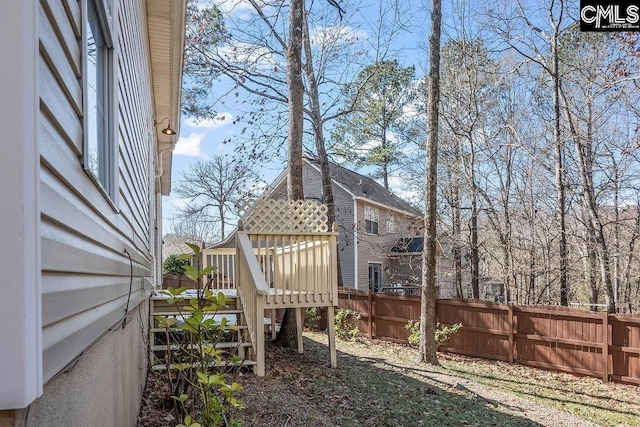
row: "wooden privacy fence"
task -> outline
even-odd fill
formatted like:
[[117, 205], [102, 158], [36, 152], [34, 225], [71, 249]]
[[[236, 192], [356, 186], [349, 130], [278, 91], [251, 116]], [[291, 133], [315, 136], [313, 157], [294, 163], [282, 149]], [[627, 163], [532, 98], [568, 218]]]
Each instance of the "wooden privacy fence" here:
[[[442, 299], [437, 301], [436, 311], [437, 321], [445, 325], [462, 323], [463, 327], [442, 350], [455, 353], [548, 369], [601, 378], [605, 381], [625, 382], [640, 385], [640, 316], [596, 313], [556, 306], [519, 306], [460, 299], [446, 300]], [[420, 298], [415, 296], [404, 296], [339, 289], [339, 307], [361, 313], [360, 330], [367, 337], [406, 343], [409, 334], [405, 327], [408, 320], [420, 320]]]

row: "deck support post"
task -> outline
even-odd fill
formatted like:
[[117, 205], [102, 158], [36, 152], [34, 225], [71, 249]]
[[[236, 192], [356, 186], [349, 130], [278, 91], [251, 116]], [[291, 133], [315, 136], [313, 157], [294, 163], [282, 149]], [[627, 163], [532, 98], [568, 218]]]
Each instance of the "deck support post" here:
[[261, 377], [265, 375], [265, 348], [264, 313], [264, 299], [262, 295], [256, 295], [256, 320], [255, 325], [256, 329], [255, 334], [256, 344], [255, 342], [256, 354], [256, 365], [254, 365], [254, 372], [256, 375]]
[[337, 368], [337, 361], [335, 339], [335, 333], [334, 306], [329, 306], [327, 311], [328, 315], [328, 326], [327, 326], [329, 337], [329, 345], [330, 355], [331, 367]]
[[298, 352], [299, 354], [303, 354], [304, 350], [303, 349], [303, 331], [302, 312], [302, 308], [300, 307], [296, 307], [295, 310], [296, 317], [297, 335], [297, 346]]
[[271, 325], [270, 324], [271, 332], [271, 336], [272, 340], [275, 340], [277, 336], [277, 328], [276, 330], [277, 322], [277, 314], [276, 309], [271, 309], [270, 311]]

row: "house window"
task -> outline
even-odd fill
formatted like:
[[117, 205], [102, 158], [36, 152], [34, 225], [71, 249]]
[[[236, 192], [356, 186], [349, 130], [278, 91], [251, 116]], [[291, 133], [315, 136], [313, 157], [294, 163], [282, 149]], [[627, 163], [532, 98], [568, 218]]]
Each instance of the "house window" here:
[[369, 263], [368, 266], [369, 290], [372, 292], [381, 292], [383, 287], [382, 274], [382, 263]]
[[394, 216], [390, 214], [387, 215], [387, 220], [386, 225], [387, 233], [397, 233], [398, 231], [398, 227]]
[[378, 235], [379, 212], [379, 209], [368, 206], [365, 206], [364, 210], [365, 220], [365, 229], [366, 233]]
[[104, 2], [100, 0], [88, 0], [86, 14], [85, 74], [84, 87], [86, 93], [84, 131], [85, 144], [84, 157], [84, 167], [107, 193], [110, 197], [114, 197], [114, 144], [112, 108], [113, 104], [113, 85], [112, 48], [109, 30], [109, 22]]

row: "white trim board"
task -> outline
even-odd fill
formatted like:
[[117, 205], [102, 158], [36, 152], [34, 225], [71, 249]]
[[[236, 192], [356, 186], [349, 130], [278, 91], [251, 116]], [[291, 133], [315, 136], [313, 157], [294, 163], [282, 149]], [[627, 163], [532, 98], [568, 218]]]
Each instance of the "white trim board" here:
[[3, 23], [0, 27], [0, 54], [5, 60], [0, 68], [0, 79], [3, 97], [0, 101], [0, 126], [4, 132], [2, 136], [6, 149], [0, 159], [0, 197], [3, 202], [0, 208], [0, 254], [0, 269], [4, 272], [0, 284], [4, 300], [9, 301], [0, 312], [0, 322], [5, 326], [0, 333], [0, 342], [5, 343], [0, 351], [0, 376], [3, 385], [0, 389], [0, 410], [24, 408], [43, 393], [42, 339], [40, 231], [40, 154], [38, 141], [39, 113], [38, 84], [39, 55], [38, 42], [38, 1], [10, 1], [3, 3]]

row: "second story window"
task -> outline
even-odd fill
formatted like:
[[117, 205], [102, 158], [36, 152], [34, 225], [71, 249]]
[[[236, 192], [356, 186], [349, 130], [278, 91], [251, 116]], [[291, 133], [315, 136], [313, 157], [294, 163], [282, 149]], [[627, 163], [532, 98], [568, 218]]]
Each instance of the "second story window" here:
[[386, 225], [387, 233], [397, 233], [398, 231], [398, 227], [395, 218], [392, 214], [387, 214], [387, 220]]
[[379, 213], [379, 209], [368, 206], [365, 206], [364, 210], [365, 222], [365, 229], [366, 233], [378, 235]]

